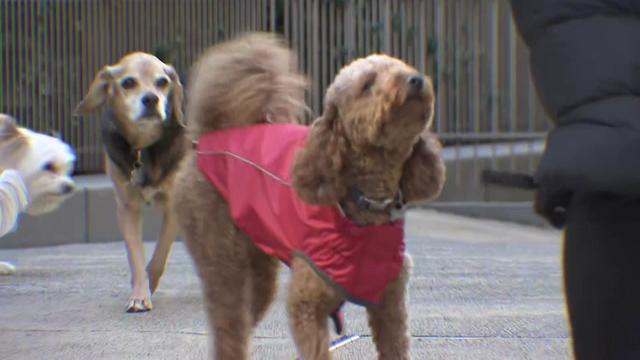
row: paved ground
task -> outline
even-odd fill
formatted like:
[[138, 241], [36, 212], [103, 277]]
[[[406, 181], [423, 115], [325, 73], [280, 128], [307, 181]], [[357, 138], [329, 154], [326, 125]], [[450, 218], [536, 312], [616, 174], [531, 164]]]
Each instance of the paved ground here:
[[[413, 359], [568, 359], [570, 355], [561, 286], [559, 232], [498, 222], [470, 219], [428, 211], [415, 211], [408, 215], [408, 247], [417, 263], [409, 292]], [[0, 277], [0, 359], [48, 359], [201, 359], [207, 356], [207, 327], [200, 297], [198, 281], [182, 243], [176, 244], [167, 272], [154, 299], [154, 311], [142, 314], [125, 314], [124, 310], [129, 278], [124, 247], [120, 242], [101, 244], [84, 244], [14, 250], [0, 250], [0, 259], [17, 262], [17, 276]], [[283, 303], [288, 272], [283, 268], [280, 297], [256, 333], [253, 344], [253, 359], [292, 359], [295, 353], [287, 332]], [[347, 332], [365, 335], [362, 339], [334, 352], [337, 359], [371, 359], [375, 356], [362, 308], [347, 306]]]

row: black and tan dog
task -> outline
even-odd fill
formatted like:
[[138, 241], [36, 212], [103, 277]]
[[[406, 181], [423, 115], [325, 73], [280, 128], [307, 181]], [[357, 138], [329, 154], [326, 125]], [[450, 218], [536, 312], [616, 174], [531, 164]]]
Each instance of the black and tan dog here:
[[[149, 54], [137, 52], [123, 57], [119, 63], [104, 67], [96, 76], [87, 93], [76, 109], [76, 114], [81, 115], [103, 107], [105, 110], [101, 119], [100, 130], [106, 156], [106, 168], [115, 188], [118, 221], [125, 240], [132, 277], [132, 292], [127, 304], [127, 312], [149, 311], [152, 307], [151, 295], [157, 287], [178, 230], [172, 207], [171, 185], [179, 162], [183, 156], [185, 148], [182, 105], [183, 89], [175, 69]], [[157, 203], [163, 210], [162, 231], [153, 255], [145, 270], [145, 259], [142, 235], [142, 211], [145, 203]]]

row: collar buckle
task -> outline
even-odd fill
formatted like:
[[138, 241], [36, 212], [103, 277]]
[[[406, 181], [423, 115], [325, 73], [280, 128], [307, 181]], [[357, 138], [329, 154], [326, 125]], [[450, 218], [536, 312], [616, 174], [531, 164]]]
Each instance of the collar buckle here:
[[404, 213], [404, 209], [405, 205], [402, 194], [400, 190], [397, 191], [393, 198], [386, 198], [381, 200], [371, 199], [366, 196], [362, 191], [354, 187], [349, 191], [348, 199], [354, 203], [358, 209], [379, 212], [385, 212], [393, 219], [397, 219], [402, 217]]

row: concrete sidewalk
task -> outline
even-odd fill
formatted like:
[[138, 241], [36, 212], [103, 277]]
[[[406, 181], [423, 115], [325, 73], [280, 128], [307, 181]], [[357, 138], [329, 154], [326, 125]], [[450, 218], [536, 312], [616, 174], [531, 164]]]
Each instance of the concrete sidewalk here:
[[[551, 230], [461, 217], [429, 211], [413, 211], [408, 214], [407, 231], [408, 247], [416, 263], [410, 290], [410, 309], [413, 358], [420, 359], [569, 359], [570, 354], [562, 294], [560, 266], [560, 234]], [[16, 276], [0, 277], [0, 359], [47, 359], [204, 359], [208, 353], [207, 325], [200, 296], [199, 283], [182, 243], [177, 243], [159, 290], [154, 299], [154, 311], [141, 314], [125, 314], [124, 307], [129, 291], [129, 275], [124, 247], [121, 242], [111, 242], [22, 249], [0, 250], [0, 260], [14, 261], [19, 268]], [[284, 305], [285, 287], [288, 280], [287, 270], [283, 268], [279, 296], [266, 319], [255, 333], [252, 359], [292, 359], [295, 353], [287, 328]], [[363, 334], [364, 338], [336, 351], [335, 359], [373, 359], [375, 354], [363, 309], [355, 306], [346, 306], [347, 333]]]

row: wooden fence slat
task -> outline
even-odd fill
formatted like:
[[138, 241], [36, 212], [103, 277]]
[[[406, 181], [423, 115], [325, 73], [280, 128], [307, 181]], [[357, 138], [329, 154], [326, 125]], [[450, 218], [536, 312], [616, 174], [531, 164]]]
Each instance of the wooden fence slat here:
[[312, 45], [312, 51], [311, 55], [312, 59], [312, 66], [311, 70], [314, 75], [313, 84], [313, 99], [312, 106], [314, 109], [318, 109], [320, 105], [320, 100], [322, 88], [321, 89], [320, 56], [320, 26], [318, 14], [319, 14], [319, 4], [320, 0], [311, 0], [312, 4], [309, 8], [308, 16], [314, 20], [309, 22], [311, 26], [310, 32], [312, 37], [311, 41]]
[[498, 61], [499, 51], [497, 42], [498, 42], [497, 4], [495, 0], [490, 0], [489, 4], [490, 8], [489, 13], [490, 38], [489, 49], [490, 58], [495, 60], [493, 61], [489, 61], [490, 67], [489, 66], [490, 106], [490, 117], [491, 131], [498, 131], [498, 105], [499, 107], [497, 95], [499, 90], [498, 85], [499, 78], [498, 77]]
[[399, 51], [397, 56], [403, 59], [408, 59], [407, 32], [406, 32], [408, 24], [406, 13], [406, 0], [402, 0], [397, 2], [397, 10], [399, 21], [397, 28], [398, 33], [399, 37]]
[[[29, 102], [32, 110], [30, 117], [30, 121], [41, 121], [40, 102], [38, 99], [37, 85], [39, 80], [38, 66], [40, 59], [37, 49], [38, 39], [37, 22], [29, 20], [29, 26], [28, 30], [29, 38], [24, 45], [28, 47], [30, 68], [30, 74], [27, 78], [29, 82], [30, 92], [30, 98]], [[28, 19], [36, 19], [36, 6], [39, 5], [35, 2], [29, 2], [29, 14]], [[0, 97], [4, 96], [0, 93]], [[0, 60], [1, 65], [2, 60]]]
[[40, 0], [22, 1], [0, 0], [0, 38], [5, 56], [0, 58], [0, 112], [9, 112], [26, 125], [38, 130], [60, 129], [63, 137], [79, 149], [79, 171], [99, 171], [102, 165], [96, 115], [72, 121], [72, 111], [101, 67], [116, 61], [124, 54], [136, 50], [152, 52], [162, 49], [182, 75], [186, 73], [199, 54], [207, 47], [248, 30], [281, 31], [297, 53], [299, 65], [311, 82], [306, 98], [314, 113], [321, 114], [324, 92], [342, 66], [355, 57], [379, 51], [400, 57], [432, 77], [437, 90], [435, 130], [449, 134], [460, 134], [461, 139], [476, 134], [542, 132], [550, 127], [530, 79], [527, 48], [517, 34], [506, 0], [191, 0], [128, 0], [106, 1], [68, 0]]
[[373, 0], [371, 6], [371, 20], [369, 24], [370, 31], [371, 35], [369, 53], [376, 53], [380, 52], [379, 41], [380, 34], [379, 27], [381, 22], [379, 16], [379, 11], [380, 0]]
[[303, 15], [305, 18], [305, 31], [306, 35], [305, 42], [306, 40], [305, 48], [306, 50], [307, 66], [304, 71], [311, 76], [312, 82], [311, 92], [308, 95], [308, 103], [315, 108], [315, 99], [317, 92], [314, 90], [317, 85], [317, 73], [314, 71], [315, 67], [314, 39], [315, 35], [313, 29], [315, 18], [313, 11], [313, 0], [307, 0], [305, 3], [305, 11]]
[[[311, 43], [309, 39], [309, 35], [307, 29], [307, 24], [309, 23], [306, 10], [307, 10], [308, 0], [303, 1], [299, 0], [299, 14], [300, 18], [299, 25], [300, 36], [299, 49], [303, 62], [302, 71], [309, 76], [312, 82], [313, 80], [313, 74], [310, 73], [310, 60], [309, 56]], [[306, 98], [307, 103], [310, 103], [311, 95], [310, 90]]]
[[[517, 35], [515, 27], [510, 18], [505, 18], [504, 26], [510, 29], [506, 34], [508, 41], [508, 48], [509, 59], [507, 60], [509, 65], [509, 86], [507, 91], [508, 101], [507, 99], [508, 111], [509, 131], [512, 132], [518, 131], [518, 128], [516, 119], [518, 102], [517, 103], [518, 92], [517, 83], [518, 79], [517, 74]], [[504, 11], [510, 11], [507, 7]]]
[[[331, 83], [333, 77], [336, 72], [336, 48], [337, 44], [336, 39], [336, 11], [334, 2], [329, 2], [329, 37], [327, 45], [328, 49], [329, 63], [329, 74], [327, 74], [328, 82]], [[317, 109], [317, 113], [321, 113], [321, 111]]]
[[223, 24], [224, 28], [223, 36], [221, 40], [222, 41], [226, 41], [229, 37], [231, 32], [232, 16], [230, 5], [231, 0], [222, 0], [224, 1], [223, 5], [222, 14], [220, 20], [221, 24]]
[[368, 56], [371, 52], [370, 46], [371, 40], [371, 19], [372, 1], [364, 0], [362, 4], [361, 3], [362, 8], [363, 18], [362, 30], [363, 34], [363, 44], [360, 45], [362, 52], [361, 56]]
[[[9, 82], [4, 80], [8, 75], [10, 73], [7, 68], [8, 59], [5, 59], [9, 56], [0, 56], [0, 72], [2, 73], [2, 77], [0, 77], [0, 112], [7, 112], [7, 106], [5, 98], [7, 97], [8, 91], [6, 87]], [[4, 46], [9, 47], [8, 38], [9, 38], [8, 31], [6, 27], [8, 24], [8, 2], [2, 2], [0, 5], [0, 40]], [[3, 53], [8, 55], [6, 51]], [[2, 49], [3, 51], [6, 49]]]
[[188, 51], [189, 57], [185, 64], [186, 67], [193, 63], [197, 55], [197, 49], [202, 48], [202, 41], [203, 33], [206, 31], [201, 20], [202, 9], [201, 6], [201, 0], [191, 0], [191, 6], [185, 6], [186, 11], [185, 22], [186, 27], [185, 44], [194, 44], [191, 46], [184, 46], [185, 50]]
[[10, 6], [10, 15], [8, 20], [10, 32], [13, 36], [10, 40], [12, 47], [10, 54], [11, 71], [9, 72], [10, 78], [10, 84], [11, 97], [10, 106], [11, 110], [15, 112], [13, 115], [17, 116], [17, 120], [21, 121], [18, 103], [19, 78], [20, 74], [18, 66], [19, 62], [19, 47], [20, 42], [17, 38], [18, 31], [17, 26], [17, 18], [18, 6]]
[[145, 10], [145, 15], [143, 16], [148, 16], [152, 18], [146, 26], [146, 35], [145, 39], [146, 45], [150, 52], [158, 48], [160, 44], [155, 40], [155, 34], [158, 32], [161, 13], [161, 0], [156, 0], [156, 3], [150, 4], [145, 2], [144, 6]]
[[431, 69], [428, 68], [428, 38], [427, 34], [428, 18], [426, 13], [427, 9], [426, 1], [419, 0], [419, 7], [417, 12], [418, 14], [416, 20], [418, 24], [417, 30], [418, 34], [417, 42], [418, 50], [417, 48], [418, 55], [418, 59], [417, 63], [420, 71], [432, 76]]
[[336, 74], [340, 70], [344, 61], [344, 52], [345, 44], [344, 46], [343, 25], [343, 20], [340, 19], [343, 17], [344, 10], [344, 6], [340, 7], [336, 6], [335, 21], [336, 29], [335, 42], [336, 40], [335, 47], [336, 51], [335, 56], [333, 60], [336, 65]]
[[[319, 40], [318, 48], [317, 50], [319, 66], [318, 73], [319, 78], [318, 87], [318, 94], [316, 111], [323, 108], [323, 104], [324, 92], [329, 84], [328, 81], [328, 51], [327, 47], [328, 35], [328, 23], [327, 16], [328, 9], [327, 5], [323, 0], [319, 0], [317, 5], [319, 9], [320, 17], [318, 24]], [[314, 119], [317, 112], [310, 113], [310, 120]]]
[[291, 0], [291, 32], [289, 36], [291, 43], [292, 48], [294, 48], [298, 53], [297, 58], [299, 69], [301, 65], [301, 57], [298, 40], [299, 33], [298, 28], [298, 21], [299, 17], [297, 15], [298, 11], [297, 10], [299, 5], [298, 0]]
[[361, 9], [362, 5], [362, 0], [355, 0], [353, 8], [354, 14], [355, 15], [353, 19], [354, 25], [354, 41], [353, 56], [358, 57], [363, 56], [360, 48], [364, 42], [364, 37], [363, 18]]
[[70, 83], [72, 74], [69, 59], [70, 50], [69, 43], [69, 33], [71, 25], [71, 21], [69, 21], [69, 8], [70, 2], [63, 2], [61, 3], [62, 41], [62, 48], [59, 60], [59, 64], [61, 76], [60, 83], [63, 85], [61, 91], [58, 96], [62, 110], [62, 116], [60, 119], [61, 122], [57, 128], [53, 129], [57, 132], [62, 131], [62, 134], [66, 135], [70, 133], [70, 123], [71, 115], [69, 111], [71, 107], [70, 96]]
[[443, 127], [443, 119], [445, 119], [447, 115], [446, 108], [446, 102], [447, 96], [446, 91], [446, 87], [443, 73], [445, 69], [445, 62], [446, 40], [442, 41], [442, 36], [444, 32], [444, 6], [445, 4], [443, 0], [434, 0], [435, 14], [434, 18], [435, 22], [434, 30], [434, 38], [436, 39], [437, 53], [436, 61], [437, 63], [437, 68], [435, 76], [437, 81], [440, 96], [436, 104], [436, 126], [439, 131], [446, 131]]

